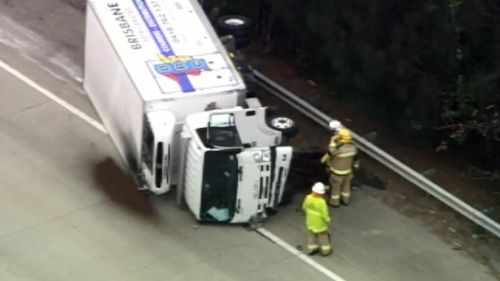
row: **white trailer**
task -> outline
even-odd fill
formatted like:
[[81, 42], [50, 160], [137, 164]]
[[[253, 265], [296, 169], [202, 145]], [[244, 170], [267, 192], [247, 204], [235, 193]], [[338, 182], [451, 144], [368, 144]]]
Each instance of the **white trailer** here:
[[285, 189], [293, 148], [282, 145], [282, 133], [276, 128], [271, 128], [266, 121], [266, 109], [259, 106], [249, 107], [245, 98], [246, 86], [197, 1], [189, 0], [89, 0], [87, 6], [84, 87], [123, 160], [124, 168], [132, 174], [140, 189], [148, 190], [155, 194], [162, 194], [169, 191], [174, 184], [196, 218], [201, 221], [216, 221], [232, 223], [243, 223], [262, 216], [267, 208], [274, 208], [281, 202]]

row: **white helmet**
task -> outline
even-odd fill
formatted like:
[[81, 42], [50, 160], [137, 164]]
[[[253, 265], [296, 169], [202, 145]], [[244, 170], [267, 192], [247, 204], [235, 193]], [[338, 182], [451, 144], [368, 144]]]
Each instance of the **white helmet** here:
[[333, 120], [329, 122], [329, 129], [332, 131], [338, 131], [341, 127], [342, 129], [342, 125], [340, 121], [336, 120]]
[[325, 188], [324, 184], [320, 182], [317, 182], [313, 185], [312, 190], [313, 192], [319, 194], [325, 194]]

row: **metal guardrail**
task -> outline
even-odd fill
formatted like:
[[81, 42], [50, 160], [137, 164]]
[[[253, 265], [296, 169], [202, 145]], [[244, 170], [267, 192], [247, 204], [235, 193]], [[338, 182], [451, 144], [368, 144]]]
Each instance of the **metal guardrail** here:
[[[351, 131], [355, 142], [359, 149], [371, 157], [436, 198], [490, 232], [500, 238], [500, 224], [485, 215], [451, 194], [395, 158], [355, 133]], [[258, 71], [252, 70], [257, 83], [262, 87], [278, 97], [324, 127], [328, 129], [328, 123], [334, 119], [320, 111], [309, 103], [292, 93]]]

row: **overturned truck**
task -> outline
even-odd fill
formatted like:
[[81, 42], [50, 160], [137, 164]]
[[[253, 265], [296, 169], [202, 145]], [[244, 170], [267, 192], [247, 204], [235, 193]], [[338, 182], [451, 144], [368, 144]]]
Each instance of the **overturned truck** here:
[[168, 192], [175, 185], [179, 199], [184, 201], [197, 220], [233, 223], [244, 223], [264, 217], [268, 208], [274, 208], [282, 202], [287, 191], [287, 180], [292, 154], [292, 147], [284, 145], [283, 126], [273, 126], [268, 111], [254, 98], [247, 98], [245, 83], [197, 1], [187, 0], [89, 0], [87, 6], [84, 87], [123, 161], [123, 166], [135, 179], [139, 189], [159, 195]]

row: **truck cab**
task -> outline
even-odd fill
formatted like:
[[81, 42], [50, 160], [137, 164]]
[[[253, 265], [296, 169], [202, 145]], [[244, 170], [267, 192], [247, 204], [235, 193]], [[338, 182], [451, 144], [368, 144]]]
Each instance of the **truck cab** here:
[[245, 222], [263, 215], [268, 208], [275, 208], [281, 201], [285, 187], [292, 153], [292, 148], [288, 146], [281, 146], [282, 138], [281, 133], [268, 127], [265, 121], [265, 108], [235, 108], [233, 109], [217, 110], [195, 114], [188, 117], [183, 127], [182, 145], [186, 150], [184, 154], [182, 174], [184, 184], [177, 187], [184, 192], [184, 197], [188, 206], [198, 220], [237, 223]]

